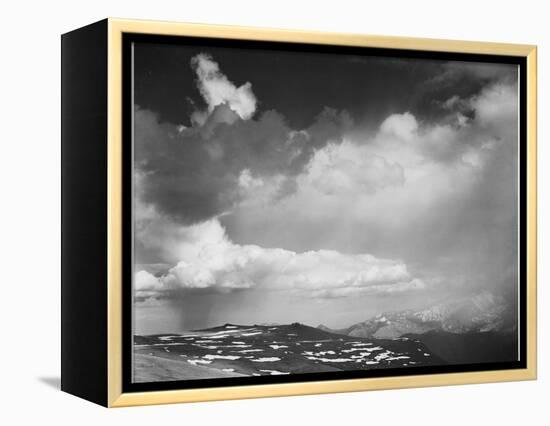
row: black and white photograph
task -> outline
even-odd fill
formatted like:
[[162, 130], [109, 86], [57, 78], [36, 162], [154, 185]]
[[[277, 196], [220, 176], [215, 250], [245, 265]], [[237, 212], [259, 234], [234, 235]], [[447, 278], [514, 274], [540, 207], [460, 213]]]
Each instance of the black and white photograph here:
[[550, 133], [546, 118], [550, 109], [550, 27], [543, 1], [501, 2], [416, 0], [311, 2], [238, 0], [197, 2], [106, 0], [88, 2], [3, 1], [2, 134], [2, 333], [2, 424], [74, 426], [168, 426], [176, 422], [192, 426], [539, 426], [548, 416], [550, 365], [550, 285], [550, 171]]
[[488, 365], [520, 360], [520, 233], [519, 66], [511, 63], [442, 59], [371, 50], [351, 51], [222, 46], [214, 43], [162, 43], [132, 42], [132, 240], [132, 383], [149, 383], [262, 376], [309, 375], [349, 372], [412, 371], [449, 366]]

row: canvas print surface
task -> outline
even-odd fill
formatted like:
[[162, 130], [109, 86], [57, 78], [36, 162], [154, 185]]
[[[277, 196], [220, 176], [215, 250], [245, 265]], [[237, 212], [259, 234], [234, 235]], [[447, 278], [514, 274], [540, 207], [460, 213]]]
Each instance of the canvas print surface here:
[[518, 361], [518, 69], [516, 65], [332, 53], [136, 42], [132, 47], [133, 83], [133, 340], [132, 379], [135, 383], [396, 369]]

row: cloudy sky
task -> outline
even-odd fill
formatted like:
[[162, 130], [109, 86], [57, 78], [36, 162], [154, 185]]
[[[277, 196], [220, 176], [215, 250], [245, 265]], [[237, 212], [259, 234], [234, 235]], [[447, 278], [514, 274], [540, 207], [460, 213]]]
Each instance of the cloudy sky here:
[[518, 126], [517, 69], [515, 65], [455, 62], [337, 54], [136, 43], [134, 50], [134, 151], [135, 217], [134, 260], [135, 332], [139, 334], [178, 331], [227, 323], [287, 323], [297, 321], [312, 325], [349, 326], [382, 311], [423, 308], [439, 302], [489, 292], [513, 300], [517, 287], [517, 144]]

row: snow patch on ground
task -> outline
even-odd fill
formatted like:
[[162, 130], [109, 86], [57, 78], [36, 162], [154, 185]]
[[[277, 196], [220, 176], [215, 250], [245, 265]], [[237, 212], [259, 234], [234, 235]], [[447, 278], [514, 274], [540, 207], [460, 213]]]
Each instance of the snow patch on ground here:
[[329, 350], [327, 351], [320, 351], [313, 354], [317, 356], [331, 355], [335, 355], [336, 353], [335, 351]]
[[284, 375], [291, 374], [288, 372], [283, 372], [275, 370], [260, 370], [261, 372], [268, 373], [271, 375]]
[[218, 349], [218, 346], [207, 345], [193, 344], [193, 346], [195, 346], [205, 349]]
[[235, 360], [242, 358], [240, 356], [224, 355], [218, 355], [208, 354], [202, 357], [205, 359], [212, 360], [216, 359]]
[[394, 353], [387, 351], [382, 353], [381, 353], [375, 356], [375, 360], [377, 361], [384, 360], [390, 357]]
[[187, 360], [187, 362], [194, 365], [201, 364], [209, 364], [213, 361], [197, 359], [192, 359], [194, 360]]
[[181, 336], [175, 335], [171, 335], [169, 336], [162, 336], [158, 337], [158, 340], [165, 341], [169, 341], [173, 339], [173, 338], [177, 338]]
[[327, 358], [323, 358], [311, 356], [309, 356], [305, 358], [307, 358], [311, 360], [314, 360], [323, 362], [338, 363], [348, 362], [352, 362], [354, 361], [353, 359], [345, 358], [331, 358], [333, 359]]
[[360, 351], [365, 351], [366, 349], [367, 348], [357, 347], [359, 348], [344, 349], [340, 351], [343, 353], [350, 353]]
[[284, 348], [288, 348], [288, 346], [284, 345], [277, 345], [273, 344], [275, 345], [269, 345], [271, 348], [276, 350], [279, 349]]
[[262, 358], [252, 359], [253, 362], [273, 362], [280, 361], [281, 359], [277, 357], [264, 357]]
[[411, 358], [408, 356], [397, 356], [395, 357], [389, 357], [386, 359], [390, 361], [392, 360], [409, 359]]

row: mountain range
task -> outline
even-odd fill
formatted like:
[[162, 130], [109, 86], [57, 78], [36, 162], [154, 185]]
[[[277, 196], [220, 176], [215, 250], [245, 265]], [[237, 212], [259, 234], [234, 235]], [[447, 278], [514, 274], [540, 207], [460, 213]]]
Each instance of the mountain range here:
[[487, 362], [506, 362], [518, 360], [518, 344], [517, 321], [514, 309], [505, 299], [488, 292], [475, 295], [437, 304], [421, 310], [407, 310], [384, 312], [362, 322], [354, 324], [347, 328], [334, 330], [322, 325], [317, 326], [322, 330], [353, 337], [383, 339], [407, 338], [420, 342], [425, 345], [432, 354], [452, 364], [463, 364]]
[[384, 312], [362, 322], [357, 323], [343, 329], [331, 329], [323, 325], [318, 325], [320, 329], [347, 336], [388, 339], [400, 337], [409, 334], [422, 334], [431, 331], [440, 331], [459, 334], [475, 332], [492, 332], [515, 331], [516, 324], [509, 316], [510, 308], [504, 298], [500, 297], [488, 292], [484, 292], [474, 296], [437, 304], [421, 310], [405, 310]]

